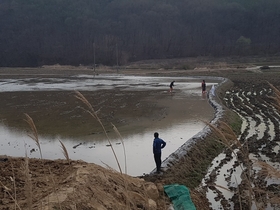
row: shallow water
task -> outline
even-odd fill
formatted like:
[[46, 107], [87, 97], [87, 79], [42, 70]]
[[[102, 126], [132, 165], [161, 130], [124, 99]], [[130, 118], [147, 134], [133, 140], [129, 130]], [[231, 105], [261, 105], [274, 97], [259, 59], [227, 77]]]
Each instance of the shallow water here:
[[[197, 100], [204, 100], [206, 106], [210, 106], [206, 97], [201, 95], [201, 79], [193, 77], [146, 77], [134, 76], [112, 75], [99, 75], [95, 76], [89, 75], [77, 75], [70, 78], [31, 78], [17, 80], [11, 79], [0, 80], [0, 92], [27, 91], [59, 91], [63, 90], [94, 91], [98, 90], [118, 88], [122, 90], [131, 90], [135, 91], [144, 90], [156, 90], [168, 92], [170, 81], [175, 80], [175, 93], [172, 99], [177, 100], [189, 99], [194, 101]], [[122, 170], [133, 176], [138, 176], [146, 173], [150, 173], [155, 167], [152, 151], [153, 134], [156, 130], [167, 143], [167, 145], [162, 154], [162, 161], [176, 150], [189, 139], [203, 129], [206, 125], [200, 120], [209, 121], [213, 119], [214, 109], [201, 113], [198, 107], [197, 113], [191, 113], [198, 118], [187, 119], [171, 122], [173, 123], [163, 128], [156, 124], [137, 133], [127, 136], [123, 139], [125, 151], [120, 139], [110, 138]], [[68, 151], [70, 158], [74, 160], [82, 160], [95, 163], [104, 166], [108, 166], [119, 171], [118, 165], [112, 151], [112, 148], [108, 146], [108, 140], [104, 138], [100, 140], [78, 139], [63, 139], [58, 134], [56, 138], [43, 137], [39, 137], [43, 158], [50, 159], [59, 159], [64, 158], [59, 141], [60, 139], [66, 147]], [[39, 158], [40, 154], [34, 141], [25, 132], [10, 129], [1, 124], [0, 129], [0, 154], [19, 157], [24, 156]], [[219, 79], [209, 79], [206, 80], [208, 88], [220, 82]], [[75, 150], [72, 146], [80, 144]], [[180, 89], [180, 93], [176, 93], [176, 89]], [[34, 148], [36, 152], [29, 152]]]
[[[257, 191], [264, 190], [269, 195], [274, 195], [273, 187], [279, 185], [280, 180], [276, 175], [268, 176], [263, 180], [258, 172], [262, 169], [274, 170], [279, 171], [279, 163], [275, 162], [273, 156], [279, 153], [279, 144], [273, 144], [269, 152], [264, 148], [271, 143], [270, 142], [277, 140], [276, 134], [277, 130], [276, 127], [279, 123], [279, 113], [275, 108], [268, 103], [264, 103], [263, 99], [257, 99], [256, 95], [269, 95], [270, 89], [257, 90], [260, 92], [245, 91], [249, 89], [247, 86], [244, 91], [240, 86], [238, 90], [226, 93], [228, 96], [224, 98], [230, 108], [237, 113], [242, 120], [241, 132], [238, 138], [242, 143], [245, 138], [245, 151], [251, 151], [247, 154], [252, 164], [251, 174], [254, 174], [256, 179], [252, 185]], [[234, 204], [231, 198], [233, 195], [237, 195], [240, 185], [242, 189], [242, 174], [244, 170], [247, 170], [243, 164], [237, 166], [238, 160], [237, 155], [239, 151], [239, 147], [227, 157], [232, 157], [232, 159], [225, 158], [226, 154], [222, 153], [213, 160], [207, 174], [202, 181], [202, 186], [206, 186], [206, 183], [209, 179], [210, 175], [216, 174], [216, 179], [213, 185], [216, 188], [209, 188], [206, 195], [213, 209], [222, 209], [226, 204], [229, 209], [234, 209]], [[262, 200], [258, 203], [253, 202], [251, 209], [259, 209], [261, 205], [263, 209], [269, 210], [272, 209], [280, 209], [276, 207], [272, 207], [273, 198], [270, 200]], [[261, 167], [260, 163], [265, 163], [269, 165], [265, 167]], [[253, 141], [254, 145], [249, 146], [248, 141]], [[252, 117], [251, 111], [253, 111], [255, 117]], [[258, 150], [251, 149], [254, 147], [258, 148]], [[261, 187], [266, 186], [266, 189]], [[232, 100], [237, 98], [239, 100]], [[271, 153], [273, 150], [275, 154]], [[263, 197], [269, 197], [265, 195]], [[267, 202], [269, 204], [263, 204]]]

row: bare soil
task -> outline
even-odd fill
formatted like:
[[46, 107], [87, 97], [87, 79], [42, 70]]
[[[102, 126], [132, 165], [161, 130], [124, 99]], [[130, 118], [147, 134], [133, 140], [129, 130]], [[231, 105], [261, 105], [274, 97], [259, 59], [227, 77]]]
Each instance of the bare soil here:
[[[148, 175], [144, 177], [130, 177], [96, 165], [74, 160], [70, 164], [65, 160], [52, 161], [48, 160], [30, 159], [27, 163], [24, 158], [1, 157], [0, 165], [1, 169], [0, 185], [2, 189], [0, 195], [0, 209], [16, 209], [16, 204], [22, 209], [28, 209], [30, 205], [34, 209], [167, 209], [170, 202], [163, 192], [163, 185], [176, 183], [185, 185], [191, 189], [192, 200], [198, 210], [210, 209], [203, 190], [196, 188], [199, 184], [213, 158], [222, 151], [223, 147], [215, 141], [211, 135], [205, 139], [198, 139], [197, 143], [187, 156], [180, 159], [162, 175]], [[28, 129], [23, 121], [24, 113], [31, 113], [38, 129], [43, 132], [50, 134], [58, 132], [67, 135], [86, 135], [100, 131], [91, 129], [96, 127], [93, 121], [84, 113], [79, 113], [77, 118], [65, 125], [59, 122], [69, 117], [65, 110], [76, 110], [77, 102], [72, 92], [56, 93], [47, 92], [41, 93], [28, 92], [23, 94], [11, 93], [0, 93], [1, 100], [0, 105], [1, 109], [0, 118], [7, 126]], [[202, 68], [193, 70], [135, 69], [123, 69], [121, 73], [135, 75], [188, 76], [219, 76], [228, 78], [233, 82], [218, 91], [218, 95], [221, 100], [226, 96], [226, 90], [233, 89], [237, 90], [241, 87], [261, 92], [264, 87], [268, 87], [267, 80], [278, 88], [280, 84], [278, 71], [261, 72], [249, 71], [232, 65], [228, 66], [222, 65], [222, 67]], [[138, 121], [144, 125], [148, 120], [160, 117], [168, 117], [168, 112], [163, 111], [167, 107], [156, 104], [156, 98], [152, 104], [150, 98], [148, 102], [144, 93], [131, 93], [129, 99], [122, 95], [117, 100], [115, 92], [108, 91], [104, 94], [98, 93], [93, 96], [85, 93], [90, 102], [97, 97], [100, 101], [109, 100], [105, 102], [110, 104], [114, 101], [115, 107], [101, 104], [96, 109], [102, 108], [102, 113], [107, 113], [100, 117], [106, 122], [112, 122], [118, 124], [123, 124], [123, 131], [134, 129], [135, 125], [129, 114], [133, 111], [134, 115], [144, 120]], [[72, 67], [56, 68], [51, 67], [39, 70], [29, 69], [1, 69], [0, 78], [17, 78], [24, 77], [28, 74], [35, 74], [47, 76], [54, 74], [58, 77], [66, 77], [78, 70], [82, 73], [92, 73], [92, 70]], [[134, 107], [138, 104], [139, 109], [122, 112], [117, 116], [113, 115], [116, 107], [121, 107], [124, 101], [131, 103], [129, 107]], [[222, 119], [230, 124], [236, 122], [236, 116], [228, 109]], [[40, 112], [33, 110], [35, 100]], [[274, 160], [279, 162], [279, 152]], [[113, 72], [109, 68], [101, 72]], [[31, 196], [32, 202], [28, 203]]]

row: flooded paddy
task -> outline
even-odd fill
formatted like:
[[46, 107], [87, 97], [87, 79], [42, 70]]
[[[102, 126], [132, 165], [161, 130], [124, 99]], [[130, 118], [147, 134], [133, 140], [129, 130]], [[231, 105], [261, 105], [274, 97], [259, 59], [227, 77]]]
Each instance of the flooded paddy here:
[[[112, 151], [113, 147], [122, 169], [130, 175], [136, 176], [151, 172], [155, 167], [152, 151], [153, 133], [159, 131], [160, 137], [168, 143], [162, 154], [163, 160], [173, 153], [193, 136], [202, 130], [206, 125], [201, 121], [211, 121], [214, 116], [214, 109], [210, 105], [206, 96], [201, 94], [201, 78], [191, 77], [155, 77], [112, 75], [84, 75], [80, 74], [67, 77], [44, 77], [31, 75], [24, 78], [0, 79], [0, 91], [2, 98], [1, 107], [3, 111], [1, 114], [0, 139], [0, 154], [4, 155], [22, 157], [26, 155], [31, 158], [39, 158], [40, 154], [35, 143], [28, 135], [30, 133], [27, 125], [24, 121], [24, 113], [29, 114], [33, 119], [38, 131], [43, 158], [48, 159], [64, 159], [59, 140], [66, 146], [70, 159], [89, 162], [119, 170]], [[100, 125], [93, 123], [94, 119], [86, 113], [84, 104], [76, 99], [73, 91], [79, 91], [88, 98], [106, 128], [106, 132], [112, 144], [111, 148], [104, 132], [100, 129]], [[210, 90], [211, 86], [217, 84], [222, 80], [206, 78], [207, 90]], [[169, 94], [169, 83], [175, 79], [174, 93]], [[118, 136], [112, 129], [111, 122], [118, 128], [122, 137]]]
[[[213, 209], [235, 209], [238, 204], [242, 203], [242, 207], [250, 209], [264, 209], [268, 210], [279, 209], [279, 187], [280, 182], [279, 173], [280, 169], [279, 160], [279, 133], [279, 126], [280, 118], [279, 111], [274, 106], [275, 102], [272, 97], [274, 95], [272, 87], [257, 85], [244, 82], [242, 83], [236, 83], [232, 90], [227, 91], [223, 99], [227, 107], [236, 112], [242, 120], [241, 132], [238, 137], [238, 141], [242, 147], [235, 148], [230, 151], [222, 153], [213, 160], [207, 174], [203, 180], [201, 185], [205, 186], [206, 182], [214, 178], [215, 187], [208, 188], [207, 197]], [[252, 202], [252, 206], [243, 207], [248, 204], [248, 196], [246, 193], [246, 177], [246, 171], [249, 175], [252, 183], [248, 184], [254, 185], [256, 192], [261, 190], [270, 196], [264, 196], [258, 197]], [[272, 175], [272, 170], [274, 175], [263, 176], [259, 175], [265, 170], [269, 170]], [[251, 167], [249, 170], [244, 163], [246, 159], [251, 162]], [[240, 194], [243, 196], [242, 201], [235, 195]]]

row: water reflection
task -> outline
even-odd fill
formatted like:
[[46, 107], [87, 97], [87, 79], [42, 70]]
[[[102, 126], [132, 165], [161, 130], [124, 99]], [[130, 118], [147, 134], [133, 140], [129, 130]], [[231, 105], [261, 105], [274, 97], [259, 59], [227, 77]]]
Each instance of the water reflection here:
[[[60, 139], [66, 147], [68, 151], [70, 158], [74, 160], [83, 160], [87, 162], [92, 162], [103, 166], [107, 165], [117, 170], [118, 168], [113, 153], [106, 140], [100, 141], [86, 141], [75, 139], [63, 139], [58, 136], [55, 139], [46, 137], [39, 137], [43, 158], [48, 159], [64, 159], [64, 158], [59, 141]], [[154, 130], [147, 130], [147, 131], [128, 136], [123, 140], [125, 145], [127, 162], [127, 170], [128, 174], [136, 176], [151, 172], [155, 168], [152, 153], [152, 143]], [[1, 154], [18, 157], [25, 157], [25, 152], [29, 158], [40, 158], [40, 154], [34, 141], [24, 132], [10, 129], [2, 125], [0, 129], [1, 144], [0, 151]], [[162, 157], [163, 161], [166, 158], [191, 137], [203, 129], [205, 125], [199, 121], [189, 121], [171, 127], [167, 129], [157, 129], [161, 136], [167, 143], [167, 147], [163, 150]], [[123, 147], [120, 139], [110, 139], [123, 171], [125, 168], [124, 163], [125, 163]], [[80, 144], [78, 143], [83, 143], [74, 149], [73, 146]], [[31, 152], [34, 148], [36, 152]]]

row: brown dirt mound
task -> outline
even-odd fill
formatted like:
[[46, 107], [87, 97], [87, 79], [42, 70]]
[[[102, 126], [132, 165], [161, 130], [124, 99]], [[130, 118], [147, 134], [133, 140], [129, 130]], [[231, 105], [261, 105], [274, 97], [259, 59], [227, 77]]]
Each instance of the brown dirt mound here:
[[[163, 198], [158, 189], [153, 183], [144, 181], [143, 179], [131, 177], [109, 169], [106, 169], [100, 166], [80, 161], [71, 161], [70, 165], [64, 160], [55, 160], [57, 161], [20, 158], [2, 157], [0, 162], [1, 170], [1, 179], [0, 177], [2, 191], [1, 196], [0, 209], [14, 209], [15, 205], [23, 209], [28, 209], [29, 205], [28, 200], [32, 198], [32, 209], [125, 209], [157, 209], [166, 205]], [[28, 177], [25, 173], [27, 169], [30, 176], [30, 182]]]

